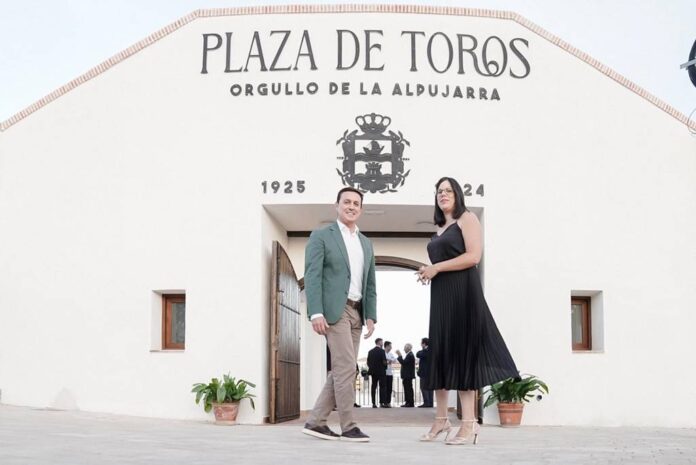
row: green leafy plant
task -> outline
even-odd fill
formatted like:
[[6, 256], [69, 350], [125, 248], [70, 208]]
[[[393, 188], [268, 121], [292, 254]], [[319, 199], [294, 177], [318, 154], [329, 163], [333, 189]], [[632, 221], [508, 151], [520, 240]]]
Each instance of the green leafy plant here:
[[255, 395], [250, 392], [249, 388], [257, 387], [254, 383], [241, 379], [237, 380], [228, 374], [224, 374], [222, 382], [217, 378], [212, 378], [209, 383], [198, 383], [194, 384], [191, 392], [196, 394], [196, 400], [197, 405], [202, 399], [205, 412], [210, 412], [212, 408], [212, 403], [226, 403], [237, 402], [248, 398], [253, 409], [255, 409], [254, 400]]
[[483, 394], [489, 394], [484, 403], [485, 408], [497, 402], [502, 403], [515, 403], [528, 402], [536, 396], [538, 400], [541, 400], [541, 393], [548, 394], [548, 386], [541, 380], [535, 376], [531, 375], [523, 375], [520, 377], [507, 379], [489, 386]]

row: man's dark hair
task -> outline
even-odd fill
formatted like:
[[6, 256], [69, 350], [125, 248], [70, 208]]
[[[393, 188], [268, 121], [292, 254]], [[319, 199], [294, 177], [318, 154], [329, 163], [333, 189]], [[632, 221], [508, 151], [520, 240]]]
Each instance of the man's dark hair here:
[[385, 341], [384, 344], [385, 348], [387, 346], [392, 346], [392, 345], [391, 341]]
[[378, 339], [375, 339], [375, 344], [378, 344], [384, 340], [380, 338], [376, 338]]
[[345, 187], [340, 190], [337, 195], [336, 202], [336, 203], [340, 203], [340, 201], [341, 197], [344, 192], [352, 192], [357, 193], [360, 197], [360, 203], [362, 207], [363, 199], [363, 193], [357, 189], [356, 189], [352, 187]]
[[429, 338], [425, 337], [423, 339], [422, 337], [421, 343], [427, 345], [425, 346], [429, 346]]
[[437, 200], [437, 191], [439, 187], [444, 181], [448, 181], [452, 188], [455, 198], [455, 206], [452, 215], [454, 219], [459, 219], [464, 212], [468, 211], [464, 202], [464, 195], [460, 185], [454, 178], [448, 177], [443, 177], [438, 180], [435, 186], [436, 191], [435, 196], [434, 225], [443, 226], [446, 222], [446, 220], [443, 212], [438, 205]]

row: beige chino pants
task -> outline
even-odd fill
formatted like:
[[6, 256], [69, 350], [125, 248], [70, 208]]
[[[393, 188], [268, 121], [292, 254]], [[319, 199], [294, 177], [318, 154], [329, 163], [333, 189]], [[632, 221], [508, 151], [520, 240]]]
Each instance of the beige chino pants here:
[[347, 305], [339, 321], [329, 327], [326, 337], [331, 356], [331, 370], [328, 375], [324, 386], [307, 421], [309, 425], [324, 426], [329, 415], [335, 406], [338, 413], [342, 432], [346, 432], [356, 426], [353, 416], [353, 407], [355, 400], [355, 385], [356, 363], [362, 328], [362, 323], [359, 311]]

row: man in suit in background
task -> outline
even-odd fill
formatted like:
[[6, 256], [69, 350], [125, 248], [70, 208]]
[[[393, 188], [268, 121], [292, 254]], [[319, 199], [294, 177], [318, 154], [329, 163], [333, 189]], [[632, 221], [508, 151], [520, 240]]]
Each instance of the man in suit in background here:
[[369, 373], [371, 377], [371, 391], [372, 407], [377, 409], [376, 400], [376, 390], [379, 386], [379, 404], [383, 407], [386, 401], [386, 371], [387, 361], [386, 354], [383, 348], [383, 341], [380, 337], [375, 340], [375, 346], [368, 353], [367, 361]]
[[[305, 289], [307, 301], [307, 312], [315, 333], [326, 336], [331, 359], [331, 370], [302, 431], [304, 433], [321, 439], [357, 442], [367, 442], [370, 438], [360, 430], [353, 418], [355, 367], [363, 324], [368, 328], [364, 336], [368, 338], [372, 335], [376, 321], [376, 299], [375, 262], [372, 244], [358, 229], [356, 223], [362, 212], [363, 193], [351, 187], [345, 187], [338, 192], [336, 201], [337, 221], [311, 234], [305, 250]], [[340, 436], [327, 427], [327, 418], [335, 406], [337, 410], [342, 432]]]
[[413, 381], [415, 377], [415, 358], [412, 352], [412, 345], [408, 343], [403, 347], [406, 354], [403, 358], [401, 352], [397, 349], [396, 351], [397, 355], [397, 359], [401, 366], [401, 375], [404, 392], [405, 403], [401, 407], [414, 407], [414, 396]]
[[422, 349], [415, 355], [419, 359], [418, 374], [421, 380], [421, 390], [423, 399], [423, 403], [418, 407], [423, 408], [429, 408], [433, 407], [433, 391], [429, 390], [423, 389], [423, 380], [428, 378], [429, 370], [429, 339], [426, 337], [422, 339], [421, 345]]

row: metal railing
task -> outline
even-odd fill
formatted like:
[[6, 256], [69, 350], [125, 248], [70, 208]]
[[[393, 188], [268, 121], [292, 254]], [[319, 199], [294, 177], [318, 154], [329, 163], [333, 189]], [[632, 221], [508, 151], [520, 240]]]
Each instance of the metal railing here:
[[[372, 403], [370, 386], [371, 380], [369, 375], [363, 376], [356, 376], [355, 389], [355, 403], [363, 407], [370, 407]], [[400, 377], [400, 370], [396, 367], [393, 371], [393, 377], [392, 390], [390, 398], [392, 407], [397, 407], [405, 403], [402, 381]], [[479, 389], [476, 394], [476, 399], [475, 414], [481, 424], [483, 420], [483, 389]], [[420, 387], [420, 378], [416, 377], [413, 381], [414, 389], [414, 405], [417, 406], [423, 403]], [[461, 419], [461, 406], [457, 397], [457, 408], [456, 406], [457, 417]], [[376, 393], [376, 402], [379, 402], [379, 390]], [[432, 402], [436, 405], [435, 395]]]
[[[357, 376], [355, 386], [355, 403], [363, 407], [368, 407], [372, 405], [371, 392], [371, 379], [368, 374], [367, 376]], [[392, 406], [401, 406], [405, 401], [402, 381], [399, 369], [393, 369], [393, 376], [392, 390], [390, 398]], [[414, 402], [416, 406], [422, 403], [422, 394], [420, 388], [420, 378], [416, 377], [413, 381], [414, 391]], [[376, 393], [376, 402], [379, 403], [379, 390]]]

